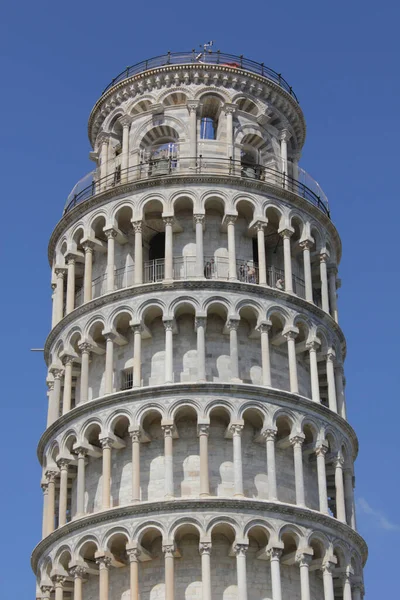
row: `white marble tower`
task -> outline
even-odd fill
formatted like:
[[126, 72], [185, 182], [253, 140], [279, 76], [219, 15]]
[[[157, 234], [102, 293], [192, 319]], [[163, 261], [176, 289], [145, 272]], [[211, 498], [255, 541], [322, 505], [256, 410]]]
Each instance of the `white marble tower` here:
[[343, 366], [347, 344], [338, 323], [337, 294], [341, 244], [322, 189], [298, 165], [305, 136], [305, 120], [296, 96], [285, 80], [263, 64], [228, 54], [191, 52], [165, 55], [128, 68], [106, 88], [90, 114], [88, 130], [95, 170], [74, 188], [49, 243], [53, 296], [52, 327], [44, 348], [48, 370], [48, 420], [37, 451], [43, 471], [43, 535], [31, 558], [37, 581], [36, 598], [50, 600], [362, 600], [363, 568], [367, 555], [366, 544], [356, 531], [353, 489], [357, 439], [346, 418]]

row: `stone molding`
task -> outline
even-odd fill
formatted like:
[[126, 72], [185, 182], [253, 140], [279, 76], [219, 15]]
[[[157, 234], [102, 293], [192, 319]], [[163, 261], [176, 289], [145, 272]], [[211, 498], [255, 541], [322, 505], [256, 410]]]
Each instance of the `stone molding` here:
[[218, 498], [213, 499], [205, 498], [203, 499], [189, 499], [159, 500], [109, 509], [78, 518], [59, 528], [40, 541], [33, 551], [31, 559], [32, 570], [36, 572], [39, 561], [42, 555], [47, 555], [52, 545], [68, 536], [81, 531], [87, 532], [89, 528], [105, 523], [115, 524], [126, 518], [151, 516], [152, 518], [165, 516], [169, 513], [186, 511], [191, 515], [201, 512], [216, 511], [220, 515], [226, 515], [226, 513], [244, 513], [253, 516], [261, 513], [266, 518], [280, 518], [288, 523], [290, 516], [295, 524], [314, 530], [316, 525], [332, 537], [341, 537], [352, 544], [359, 552], [364, 565], [367, 559], [368, 551], [366, 543], [360, 534], [347, 525], [330, 516], [311, 509], [267, 500], [261, 500]]
[[[342, 352], [343, 362], [346, 356], [346, 340], [340, 327], [330, 315], [315, 305], [299, 297], [281, 290], [257, 284], [245, 284], [237, 282], [207, 279], [202, 280], [194, 279], [174, 281], [168, 286], [168, 291], [172, 290], [176, 292], [190, 289], [199, 290], [203, 289], [210, 292], [214, 290], [240, 293], [244, 293], [248, 296], [256, 296], [267, 299], [274, 299], [286, 303], [290, 303], [304, 311], [311, 313], [338, 336]], [[160, 292], [165, 291], [165, 286], [162, 281], [158, 283], [140, 284], [107, 293], [79, 306], [66, 316], [50, 331], [44, 346], [44, 361], [49, 364], [50, 348], [63, 328], [72, 323], [79, 317], [91, 311], [105, 306], [117, 300], [130, 299], [147, 294], [159, 296]]]
[[281, 188], [270, 183], [252, 179], [240, 178], [228, 175], [196, 174], [174, 174], [165, 176], [159, 179], [146, 179], [122, 184], [115, 188], [111, 188], [97, 194], [77, 205], [61, 217], [51, 235], [48, 247], [48, 259], [51, 267], [57, 239], [63, 235], [67, 227], [79, 221], [81, 217], [94, 209], [108, 204], [111, 199], [121, 199], [128, 194], [145, 189], [171, 186], [193, 184], [228, 185], [231, 189], [248, 190], [260, 193], [267, 193], [273, 200], [287, 200], [289, 208], [297, 207], [308, 213], [328, 230], [336, 247], [337, 262], [340, 263], [341, 251], [341, 241], [335, 226], [329, 217], [313, 204], [288, 189]]
[[358, 451], [358, 441], [354, 430], [346, 420], [326, 407], [302, 396], [290, 392], [277, 389], [240, 383], [225, 383], [207, 382], [205, 383], [191, 383], [167, 384], [121, 391], [101, 397], [79, 405], [60, 417], [49, 427], [45, 431], [38, 442], [37, 455], [41, 465], [45, 448], [60, 428], [65, 427], [72, 421], [80, 417], [86, 416], [105, 407], [113, 405], [117, 406], [123, 401], [136, 402], [149, 400], [153, 401], [163, 396], [185, 397], [187, 399], [194, 395], [203, 395], [227, 396], [234, 398], [242, 397], [246, 400], [254, 400], [264, 402], [274, 400], [281, 407], [285, 401], [290, 409], [302, 409], [306, 412], [312, 412], [328, 423], [332, 423], [344, 432], [352, 444], [355, 461]]

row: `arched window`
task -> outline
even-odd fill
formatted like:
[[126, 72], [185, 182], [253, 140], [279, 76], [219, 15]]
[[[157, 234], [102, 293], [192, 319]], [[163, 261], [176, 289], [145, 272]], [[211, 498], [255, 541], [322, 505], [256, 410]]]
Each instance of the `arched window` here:
[[201, 119], [200, 130], [200, 139], [216, 139], [216, 134], [217, 124], [212, 117], [204, 117]]
[[200, 139], [209, 140], [215, 140], [218, 136], [218, 130], [219, 120], [222, 104], [222, 100], [217, 96], [213, 94], [209, 94], [201, 98], [201, 106], [202, 104], [201, 113], [200, 128], [199, 135]]

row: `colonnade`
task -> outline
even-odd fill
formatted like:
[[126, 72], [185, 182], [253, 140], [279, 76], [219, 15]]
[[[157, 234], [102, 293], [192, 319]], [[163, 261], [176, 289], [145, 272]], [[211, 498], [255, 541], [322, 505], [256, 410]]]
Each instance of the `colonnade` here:
[[[335, 573], [336, 557], [328, 554], [322, 561], [314, 560], [312, 547], [300, 548], [291, 556], [284, 555], [284, 546], [282, 542], [274, 542], [261, 551], [262, 559], [269, 561], [272, 592], [272, 600], [282, 600], [281, 565], [297, 565], [299, 569], [301, 600], [311, 600], [310, 571], [321, 570], [324, 594], [322, 600], [334, 600], [339, 597], [334, 588], [334, 578], [339, 576]], [[84, 562], [70, 565], [68, 576], [56, 575], [52, 576], [53, 586], [43, 585], [41, 589], [43, 599], [50, 599], [51, 592], [55, 590], [55, 600], [64, 600], [64, 590], [67, 584], [69, 592], [73, 580], [73, 600], [84, 600], [83, 585], [89, 575], [89, 571]], [[175, 561], [179, 560], [176, 545], [173, 541], [161, 544], [164, 557], [164, 600], [175, 600]], [[129, 569], [130, 600], [140, 600], [140, 558], [143, 551], [138, 543], [125, 545]], [[249, 584], [246, 568], [247, 543], [235, 541], [232, 548], [236, 563], [237, 596], [242, 600], [247, 600]], [[99, 600], [110, 600], [109, 572], [112, 567], [113, 556], [110, 552], [96, 551], [95, 560], [99, 571], [90, 570], [90, 574], [98, 576]], [[199, 550], [201, 565], [202, 600], [213, 600], [211, 575], [212, 543], [208, 540], [199, 542]], [[358, 578], [353, 576], [351, 567], [347, 567], [340, 574], [342, 589], [340, 596], [344, 600], [361, 600], [364, 588]]]
[[[64, 354], [62, 360], [64, 365], [51, 365], [50, 370], [53, 379], [48, 380], [49, 396], [48, 426], [58, 418], [60, 413], [65, 414], [71, 409], [72, 387], [72, 371], [74, 363], [80, 363], [80, 403], [87, 403], [89, 394], [90, 353], [95, 351], [105, 352], [87, 341], [83, 340], [78, 344], [80, 356], [73, 354]], [[321, 341], [316, 338], [302, 345], [301, 351], [308, 352], [310, 369], [311, 399], [317, 403], [321, 403], [318, 363], [324, 360], [328, 385], [328, 406], [334, 412], [346, 418], [342, 364], [337, 361], [333, 348], [328, 348], [325, 355], [319, 355]], [[262, 385], [271, 387], [270, 344], [277, 346], [286, 343], [287, 347], [290, 393], [299, 394], [299, 384], [297, 368], [297, 354], [296, 339], [298, 332], [297, 327], [287, 328], [271, 337], [271, 321], [265, 321], [258, 324], [257, 328], [260, 334], [260, 344], [262, 379]], [[239, 372], [238, 330], [240, 319], [239, 317], [227, 317], [226, 328], [229, 332], [229, 343], [231, 382], [240, 383]], [[206, 382], [206, 315], [195, 316], [195, 326], [197, 338], [197, 382]], [[114, 346], [117, 339], [122, 339], [121, 335], [115, 331], [107, 331], [102, 333], [106, 339], [105, 360], [105, 394], [114, 393]], [[164, 317], [165, 339], [164, 384], [174, 383], [173, 368], [174, 346], [173, 341], [174, 319]], [[134, 334], [133, 351], [133, 368], [132, 389], [142, 386], [142, 344], [143, 324], [135, 323], [132, 328]]]
[[[83, 291], [83, 303], [92, 300], [92, 278], [93, 256], [96, 246], [95, 240], [84, 239], [81, 244], [85, 254], [78, 252], [65, 254], [66, 266], [56, 266], [54, 270], [55, 278], [53, 282], [53, 327], [75, 308], [75, 268], [77, 262], [84, 262]], [[337, 268], [333, 265], [328, 265], [329, 257], [327, 252], [319, 253], [322, 309], [333, 317], [337, 322], [336, 278]], [[228, 280], [238, 282], [237, 257], [235, 238], [235, 223], [238, 216], [227, 214], [224, 218], [227, 234], [228, 256]], [[123, 235], [117, 228], [109, 227], [104, 229], [107, 239], [106, 291], [110, 292], [115, 290], [115, 242], [117, 237]], [[293, 282], [291, 237], [294, 232], [294, 228], [284, 228], [277, 231], [283, 240], [284, 264], [284, 287], [286, 292], [293, 294]], [[163, 217], [165, 236], [164, 281], [170, 282], [174, 279], [173, 262], [173, 227], [175, 219], [173, 215]], [[133, 220], [132, 225], [135, 234], [134, 285], [143, 285], [143, 220]], [[257, 238], [259, 269], [259, 284], [267, 286], [267, 266], [265, 246], [265, 229], [268, 223], [267, 218], [254, 222]], [[204, 278], [204, 255], [203, 230], [205, 214], [194, 214], [196, 247], [195, 278]], [[303, 256], [305, 291], [305, 300], [314, 303], [312, 281], [311, 256], [312, 238], [299, 241]], [[66, 283], [66, 297], [64, 306], [64, 289]]]
[[[86, 458], [88, 454], [102, 459], [102, 470], [101, 511], [111, 508], [112, 453], [125, 446], [123, 441], [111, 433], [99, 439], [100, 447], [96, 448], [85, 443], [73, 448], [74, 456], [58, 458], [54, 468], [48, 467], [42, 486], [44, 497], [43, 524], [43, 537], [52, 532], [55, 526], [56, 483], [59, 482], [58, 523], [60, 527], [67, 522], [68, 469], [72, 461], [76, 467], [76, 513], [73, 518], [79, 518], [85, 514], [85, 474]], [[277, 430], [270, 428], [262, 431], [260, 436], [264, 439], [266, 451], [266, 468], [268, 483], [268, 500], [279, 501], [278, 493], [275, 451], [277, 443], [282, 447], [293, 446], [295, 496], [297, 506], [306, 507], [303, 468], [304, 452], [303, 447], [305, 436], [301, 432], [276, 442]], [[329, 456], [329, 463], [333, 465], [335, 485], [336, 518], [355, 529], [353, 480], [352, 472], [347, 464], [344, 470], [344, 459], [339, 455]], [[232, 439], [232, 457], [234, 480], [233, 498], [244, 498], [242, 444], [243, 420], [229, 424], [228, 434]], [[168, 500], [174, 498], [174, 423], [164, 420], [160, 423], [164, 434], [164, 499]], [[209, 423], [198, 423], [200, 469], [200, 497], [210, 497], [208, 440], [209, 436]], [[326, 465], [327, 442], [317, 444], [311, 451], [316, 455], [319, 504], [319, 512], [329, 515], [328, 501]], [[137, 503], [141, 501], [140, 480], [140, 445], [143, 437], [140, 428], [130, 428], [132, 473], [131, 488], [131, 503]], [[306, 448], [306, 455], [310, 456], [310, 449]]]

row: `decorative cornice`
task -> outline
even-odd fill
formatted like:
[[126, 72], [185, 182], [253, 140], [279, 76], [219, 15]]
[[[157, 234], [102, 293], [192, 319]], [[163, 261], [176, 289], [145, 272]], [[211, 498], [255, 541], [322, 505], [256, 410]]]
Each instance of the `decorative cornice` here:
[[200, 511], [214, 510], [223, 516], [225, 512], [239, 512], [261, 513], [265, 517], [286, 519], [291, 516], [295, 523], [313, 529], [316, 523], [321, 528], [329, 529], [335, 537], [342, 537], [357, 548], [365, 565], [368, 554], [368, 549], [365, 541], [354, 529], [332, 517], [311, 509], [282, 503], [264, 500], [217, 498], [205, 498], [203, 499], [177, 499], [164, 501], [160, 500], [113, 508], [76, 519], [59, 528], [42, 540], [35, 548], [32, 554], [31, 561], [32, 568], [35, 573], [40, 557], [48, 553], [52, 545], [79, 531], [87, 531], [89, 527], [93, 527], [106, 523], [115, 524], [118, 519], [135, 517], [160, 516], [170, 513], [186, 511], [190, 514], [194, 514]]
[[99, 208], [113, 199], [119, 199], [134, 192], [156, 187], [161, 187], [165, 188], [169, 186], [195, 184], [229, 185], [233, 189], [247, 190], [264, 194], [271, 194], [274, 199], [287, 201], [291, 205], [300, 208], [317, 220], [328, 230], [336, 246], [337, 263], [340, 263], [341, 251], [341, 241], [338, 233], [330, 218], [313, 204], [290, 190], [278, 187], [269, 182], [226, 175], [198, 174], [171, 174], [158, 179], [151, 178], [122, 184], [99, 193], [78, 204], [64, 215], [57, 224], [50, 238], [48, 249], [48, 257], [50, 266], [52, 266], [53, 256], [57, 239], [61, 237], [68, 227], [76, 222], [86, 214], [95, 208]]
[[122, 402], [129, 401], [130, 403], [149, 400], [154, 401], [157, 397], [168, 396], [203, 396], [207, 395], [226, 396], [264, 402], [276, 401], [278, 403], [287, 402], [291, 408], [299, 408], [306, 412], [311, 411], [317, 416], [344, 431], [353, 446], [355, 459], [358, 452], [358, 442], [355, 432], [349, 423], [340, 416], [324, 406], [302, 396], [287, 391], [248, 384], [230, 383], [206, 382], [204, 383], [179, 383], [145, 387], [125, 390], [104, 396], [79, 405], [60, 417], [44, 431], [40, 439], [37, 450], [38, 460], [42, 464], [45, 447], [61, 428], [65, 428], [75, 419], [92, 413], [108, 406], [118, 405]]
[[[269, 103], [274, 105], [277, 98], [280, 112], [285, 115], [289, 122], [294, 122], [299, 147], [303, 146], [305, 140], [306, 126], [304, 115], [297, 101], [287, 92], [272, 80], [242, 68], [236, 67], [232, 68], [226, 65], [194, 63], [194, 64], [187, 63], [180, 65], [165, 65], [139, 73], [121, 81], [110, 88], [101, 96], [94, 106], [89, 117], [88, 126], [88, 137], [93, 147], [95, 134], [95, 127], [99, 125], [100, 119], [104, 119], [110, 110], [121, 104], [129, 98], [135, 97], [139, 93], [135, 88], [135, 84], [145, 81], [147, 83], [154, 77], [170, 72], [178, 73], [185, 72], [194, 79], [193, 74], [215, 72], [230, 75], [234, 79], [240, 78], [241, 87], [249, 80], [257, 82], [262, 85], [258, 97], [264, 96]], [[234, 81], [230, 81], [227, 86], [235, 89]], [[222, 78], [220, 83], [221, 87], [228, 87], [222, 83]], [[162, 87], [171, 87], [165, 83]], [[218, 88], [215, 82], [213, 87]]]
[[[205, 279], [203, 280], [180, 280], [172, 282], [166, 291], [199, 290], [215, 291], [214, 290], [240, 293], [244, 293], [249, 296], [256, 296], [266, 299], [272, 299], [291, 304], [300, 309], [314, 315], [338, 336], [341, 345], [343, 361], [346, 355], [346, 341], [343, 333], [337, 322], [327, 313], [312, 303], [295, 295], [278, 289], [260, 285], [229, 281]], [[50, 331], [44, 346], [44, 359], [48, 365], [50, 354], [50, 348], [64, 328], [71, 324], [78, 318], [92, 311], [103, 307], [115, 301], [134, 298], [148, 294], [158, 296], [165, 290], [165, 286], [161, 281], [147, 284], [136, 285], [107, 293], [79, 306], [66, 316]]]

